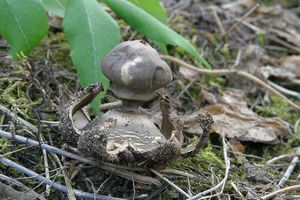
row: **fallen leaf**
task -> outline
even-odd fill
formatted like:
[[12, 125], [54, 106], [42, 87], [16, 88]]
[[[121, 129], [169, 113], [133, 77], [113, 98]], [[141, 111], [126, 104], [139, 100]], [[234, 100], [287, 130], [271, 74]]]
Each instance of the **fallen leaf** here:
[[[289, 124], [278, 118], [265, 118], [260, 116], [248, 108], [246, 100], [244, 91], [236, 89], [227, 89], [224, 93], [222, 97], [217, 98], [219, 103], [212, 105], [207, 105], [204, 109], [199, 111], [188, 117], [183, 117], [188, 125], [188, 121], [192, 121], [193, 117], [197, 115], [198, 112], [204, 112], [204, 110], [210, 113], [213, 117], [214, 122], [213, 127], [214, 131], [219, 134], [223, 135], [228, 138], [234, 138], [240, 141], [248, 141], [266, 143], [270, 143], [274, 144], [278, 142], [278, 137], [284, 133], [289, 131]], [[202, 132], [200, 126], [197, 124], [191, 124], [191, 122], [187, 128], [186, 126], [185, 132], [192, 133], [197, 133]]]
[[281, 60], [281, 65], [284, 69], [289, 71], [296, 75], [296, 77], [300, 77], [300, 56], [289, 56], [287, 57], [286, 57], [282, 59]]
[[286, 82], [295, 82], [296, 79], [297, 81], [297, 72], [290, 67], [279, 67], [269, 66], [266, 66], [262, 67], [258, 70], [257, 75], [258, 73], [260, 77], [265, 80], [269, 79], [271, 77], [275, 77], [279, 79], [283, 80]]
[[245, 146], [239, 141], [233, 138], [229, 140], [230, 146], [232, 150], [232, 151], [240, 153], [243, 153], [245, 149]]

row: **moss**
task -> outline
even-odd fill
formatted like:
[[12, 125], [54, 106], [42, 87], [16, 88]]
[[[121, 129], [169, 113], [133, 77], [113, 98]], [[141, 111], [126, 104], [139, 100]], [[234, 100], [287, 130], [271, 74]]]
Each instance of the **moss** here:
[[29, 100], [27, 96], [26, 95], [26, 89], [29, 85], [29, 82], [20, 81], [16, 81], [12, 79], [11, 80], [7, 80], [8, 84], [8, 87], [2, 91], [2, 95], [0, 95], [0, 98], [1, 102], [7, 105], [12, 107], [13, 110], [16, 110], [23, 115], [25, 119], [30, 119], [31, 112], [33, 107], [42, 103], [44, 101], [40, 98], [39, 98], [34, 101]]
[[[224, 172], [225, 166], [223, 162], [220, 158], [222, 157], [222, 152], [212, 148], [213, 147], [209, 145], [208, 147], [202, 150], [194, 156], [180, 160], [176, 161], [175, 162], [171, 164], [170, 168], [173, 168], [182, 170], [187, 169], [195, 171], [197, 173], [202, 172], [207, 173], [208, 169], [212, 169], [217, 175], [219, 178], [224, 176]], [[205, 179], [199, 181], [199, 179], [195, 180], [191, 179], [192, 180], [189, 180], [191, 187], [192, 191], [198, 191], [203, 190], [209, 188], [211, 183]], [[176, 179], [176, 184], [185, 186], [188, 184], [188, 180], [185, 178], [181, 179]]]
[[300, 113], [295, 111], [291, 111], [290, 107], [287, 103], [286, 101], [285, 101], [281, 98], [277, 96], [270, 96], [271, 103], [270, 104], [266, 103], [263, 103], [262, 107], [257, 110], [258, 113], [263, 116], [270, 117], [276, 116], [292, 124], [294, 124], [300, 117]]
[[74, 71], [74, 70], [72, 62], [70, 55], [70, 49], [67, 43], [67, 40], [64, 33], [55, 33], [49, 32], [49, 33], [48, 37], [44, 38], [38, 48], [34, 49], [35, 50], [31, 53], [32, 57], [47, 57], [47, 51], [49, 51], [49, 57], [52, 63], [59, 66], [69, 70], [70, 71]]
[[162, 193], [161, 198], [161, 199], [165, 200], [163, 199], [178, 199], [179, 197], [178, 191], [177, 193], [176, 191], [169, 189], [167, 189]]
[[4, 138], [0, 138], [0, 154], [3, 154], [9, 151], [10, 148], [9, 147], [11, 144], [12, 143], [8, 140]]

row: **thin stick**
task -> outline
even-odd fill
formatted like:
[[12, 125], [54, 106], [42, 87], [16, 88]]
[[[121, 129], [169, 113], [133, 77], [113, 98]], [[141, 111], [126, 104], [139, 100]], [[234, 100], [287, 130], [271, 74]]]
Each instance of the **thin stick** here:
[[6, 114], [12, 118], [16, 120], [20, 123], [27, 127], [35, 133], [39, 132], [38, 131], [38, 128], [32, 124], [30, 123], [18, 116], [14, 113], [12, 112], [8, 109], [2, 105], [0, 103], [0, 110], [4, 112]]
[[[50, 185], [52, 187], [56, 189], [66, 193], [67, 192], [67, 188], [64, 186], [58, 183], [45, 178], [45, 177], [38, 174], [16, 163], [4, 157], [1, 157], [0, 160], [1, 163], [7, 166], [15, 169], [43, 183], [44, 184]], [[101, 200], [120, 200], [120, 198], [116, 198], [107, 196], [97, 195], [90, 193], [83, 192], [79, 190], [74, 190], [75, 195], [80, 198], [98, 199]]]
[[221, 181], [216, 185], [213, 187], [194, 196], [188, 199], [189, 200], [193, 200], [198, 199], [203, 196], [208, 194], [216, 190], [221, 187], [222, 187], [222, 191], [218, 194], [222, 193], [223, 189], [228, 177], [230, 166], [230, 162], [227, 155], [227, 144], [224, 136], [222, 136], [223, 150], [224, 157], [226, 169], [225, 170], [225, 175], [222, 181]]
[[231, 185], [241, 198], [241, 199], [245, 200], [246, 199], [240, 191], [236, 185], [233, 181], [229, 182], [231, 183]]
[[[47, 151], [43, 149], [42, 150], [43, 158], [44, 162], [45, 174], [47, 179], [50, 179], [49, 167], [48, 158]], [[45, 196], [48, 197], [50, 196], [50, 191], [51, 191], [49, 186], [47, 185], [46, 184], [46, 188], [45, 192], [46, 190]]]
[[228, 29], [227, 34], [234, 30], [235, 28], [239, 26], [241, 22], [242, 22], [252, 13], [261, 5], [258, 3], [256, 3], [253, 7], [240, 18], [238, 19], [236, 23], [235, 23]]
[[271, 40], [276, 42], [285, 47], [297, 53], [300, 53], [300, 48], [296, 47], [297, 46], [292, 45], [289, 43], [277, 37], [270, 35], [266, 36]]
[[70, 180], [67, 175], [66, 171], [62, 165], [61, 161], [60, 160], [57, 155], [52, 153], [53, 154], [51, 154], [59, 165], [61, 170], [64, 177], [65, 182], [67, 191], [68, 197], [69, 200], [76, 200], [75, 193], [74, 194], [74, 189], [72, 188]]
[[296, 155], [293, 153], [289, 153], [291, 154], [284, 154], [273, 158], [266, 162], [266, 165], [271, 165], [276, 162], [280, 160], [286, 159], [290, 159], [294, 157]]
[[106, 103], [101, 105], [100, 109], [103, 111], [104, 110], [108, 110], [113, 108], [117, 108], [122, 106], [122, 101], [116, 101], [114, 102]]
[[187, 172], [178, 170], [176, 169], [167, 168], [160, 171], [160, 172], [164, 174], [171, 174], [175, 175], [180, 176], [191, 178], [196, 178], [198, 177], [194, 175]]
[[290, 165], [287, 170], [283, 176], [280, 180], [278, 184], [279, 187], [282, 187], [286, 181], [290, 176], [292, 172], [293, 172], [296, 165], [299, 159], [299, 157], [297, 156], [295, 156], [292, 161]]
[[[0, 130], [0, 136], [5, 137], [5, 138], [17, 141], [21, 143], [27, 144], [40, 147], [43, 149], [47, 150], [49, 152], [61, 155], [89, 164], [93, 166], [99, 167], [101, 169], [114, 174], [120, 176], [129, 180], [133, 180], [132, 179], [133, 176], [136, 182], [147, 184], [152, 184], [157, 186], [161, 185], [160, 181], [156, 179], [151, 177], [145, 176], [125, 170], [126, 166], [120, 166], [109, 163], [104, 162], [94, 161], [90, 159], [65, 151], [47, 144], [41, 144], [38, 142], [34, 140], [18, 135], [13, 136], [11, 133]], [[117, 168], [120, 167], [119, 169]]]
[[212, 11], [215, 21], [220, 31], [222, 36], [226, 35], [226, 33], [222, 23], [217, 13], [216, 8], [212, 6], [213, 7], [210, 7]]
[[[45, 172], [46, 179], [50, 179], [49, 167], [48, 158], [47, 151], [44, 149], [42, 149], [43, 158], [44, 162]], [[49, 197], [50, 195], [51, 189], [50, 191], [50, 187], [51, 186], [47, 185], [46, 184], [45, 197]], [[44, 143], [44, 140], [41, 134], [38, 134], [40, 139], [40, 141]]]
[[192, 197], [184, 191], [171, 181], [161, 174], [155, 170], [154, 169], [150, 169], [151, 173], [152, 172], [166, 182], [176, 190], [180, 193], [187, 197], [188, 198]]
[[289, 105], [300, 112], [300, 106], [294, 103], [281, 93], [265, 82], [256, 77], [255, 76], [244, 71], [237, 70], [221, 69], [215, 69], [211, 70], [207, 69], [199, 68], [193, 65], [187, 63], [179, 59], [172, 56], [164, 55], [160, 55], [161, 58], [174, 62], [185, 67], [196, 71], [202, 74], [211, 75], [223, 76], [227, 75], [231, 75], [235, 74], [243, 77], [246, 78], [260, 86], [261, 86], [273, 94], [278, 96], [280, 97], [287, 102], [288, 106]]
[[300, 189], [300, 185], [295, 185], [293, 186], [289, 186], [285, 188], [281, 189], [278, 190], [271, 193], [260, 198], [262, 200], [266, 200], [274, 197], [279, 194], [289, 192], [291, 191]]
[[278, 84], [271, 82], [273, 81], [268, 81], [269, 86], [270, 85], [282, 93], [286, 95], [288, 95], [298, 99], [300, 99], [300, 93], [298, 93], [298, 92], [287, 89], [279, 85], [276, 85]]

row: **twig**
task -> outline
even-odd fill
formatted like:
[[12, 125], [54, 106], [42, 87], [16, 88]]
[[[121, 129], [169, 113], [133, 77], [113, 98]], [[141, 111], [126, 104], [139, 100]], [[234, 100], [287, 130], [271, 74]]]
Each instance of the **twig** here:
[[296, 165], [299, 159], [299, 157], [297, 156], [295, 156], [292, 161], [290, 165], [287, 170], [283, 176], [280, 180], [278, 184], [279, 187], [282, 187], [291, 174], [293, 172]]
[[153, 184], [157, 186], [161, 185], [160, 181], [156, 179], [151, 177], [145, 176], [125, 170], [126, 168], [134, 170], [131, 168], [124, 166], [120, 166], [109, 163], [104, 162], [94, 161], [90, 159], [65, 151], [47, 144], [40, 144], [36, 141], [16, 134], [14, 138], [11, 133], [0, 130], [0, 136], [26, 144], [37, 146], [48, 151], [49, 152], [61, 155], [92, 165], [100, 168], [101, 169], [114, 174], [120, 176], [129, 180], [132, 180], [132, 176], [137, 182], [147, 184]]
[[62, 171], [63, 176], [65, 181], [68, 197], [69, 200], [76, 200], [76, 199], [75, 195], [74, 190], [71, 185], [70, 180], [67, 175], [65, 170], [64, 167], [63, 167], [61, 162], [57, 155], [52, 153], [51, 155], [52, 155], [60, 167], [60, 168]]
[[195, 78], [191, 80], [181, 91], [176, 97], [176, 99], [179, 99], [183, 94], [187, 92], [188, 94], [188, 90], [198, 79], [199, 78]]
[[279, 85], [276, 85], [278, 84], [271, 82], [273, 81], [268, 81], [269, 86], [270, 85], [282, 93], [286, 95], [288, 95], [294, 97], [298, 99], [300, 99], [300, 93], [287, 89]]
[[187, 198], [192, 197], [184, 191], [171, 181], [161, 174], [155, 170], [154, 169], [150, 169], [151, 173], [152, 172], [166, 182], [176, 190], [180, 193], [187, 197]]
[[187, 63], [179, 59], [172, 56], [164, 55], [160, 55], [161, 58], [177, 63], [183, 66], [196, 71], [202, 74], [211, 75], [223, 76], [228, 75], [233, 75], [233, 74], [241, 76], [248, 79], [256, 84], [261, 86], [270, 92], [280, 97], [287, 102], [288, 106], [289, 105], [300, 112], [300, 106], [294, 103], [281, 93], [265, 82], [251, 74], [248, 73], [244, 71], [237, 70], [231, 69], [233, 70], [227, 69], [215, 69], [211, 70], [207, 69], [199, 68], [193, 65]]
[[253, 6], [251, 6], [253, 7], [240, 18], [238, 19], [236, 23], [235, 23], [228, 29], [227, 34], [234, 30], [235, 28], [239, 26], [241, 22], [242, 22], [252, 13], [261, 5], [258, 3], [257, 3]]
[[160, 172], [164, 174], [171, 174], [175, 175], [180, 176], [191, 178], [196, 178], [198, 177], [194, 175], [187, 172], [178, 170], [176, 169], [167, 168], [160, 171]]
[[212, 11], [215, 21], [220, 31], [222, 36], [226, 35], [226, 33], [222, 23], [217, 13], [216, 8], [212, 6], [213, 7], [210, 7]]
[[266, 165], [270, 165], [280, 160], [286, 159], [290, 159], [294, 157], [296, 155], [293, 153], [289, 153], [291, 154], [285, 154], [275, 157], [270, 160], [266, 162]]
[[[50, 180], [18, 164], [4, 157], [1, 157], [0, 160], [1, 163], [7, 166], [15, 169], [43, 183], [44, 184], [50, 185], [52, 187], [56, 189], [66, 193], [67, 192], [67, 188], [64, 186], [56, 182]], [[90, 193], [83, 192], [79, 190], [74, 190], [75, 195], [80, 198], [98, 199], [101, 200], [120, 200], [120, 198], [116, 198], [107, 196], [97, 195]]]
[[27, 127], [35, 133], [38, 132], [38, 128], [32, 124], [23, 119], [12, 112], [8, 109], [2, 105], [0, 103], [0, 110], [4, 112], [6, 114], [12, 118], [16, 120]]
[[[45, 173], [46, 179], [50, 179], [49, 167], [48, 158], [47, 151], [44, 149], [42, 149], [43, 158], [44, 162]], [[45, 196], [46, 198], [50, 196], [50, 186], [48, 185], [46, 185]], [[44, 142], [44, 140], [41, 134], [39, 134], [40, 141], [43, 142]]]
[[100, 109], [103, 111], [104, 110], [108, 110], [113, 108], [117, 108], [122, 106], [122, 101], [116, 101], [114, 102], [106, 103], [101, 105]]
[[[45, 173], [47, 179], [50, 179], [49, 166], [48, 160], [48, 156], [46, 150], [43, 149], [42, 151], [44, 163]], [[50, 188], [47, 184], [46, 186], [46, 190], [45, 197], [49, 197], [50, 195]]]
[[0, 157], [6, 157], [15, 153], [29, 148], [33, 146], [24, 146], [26, 147], [22, 147], [22, 148], [7, 152], [7, 153], [0, 155]]
[[262, 200], [266, 200], [274, 197], [279, 194], [292, 191], [295, 190], [296, 190], [300, 189], [300, 185], [296, 185], [292, 186], [289, 186], [285, 188], [281, 189], [278, 190], [271, 193], [260, 198]]
[[242, 52], [242, 50], [238, 50], [238, 52], [234, 63], [231, 69], [233, 69], [237, 67], [240, 63]]
[[231, 183], [230, 181], [231, 185], [237, 193], [241, 198], [241, 199], [245, 200], [246, 199], [237, 187], [235, 183], [231, 181]]
[[269, 33], [268, 38], [273, 41], [274, 41], [287, 48], [288, 48], [293, 51], [299, 54], [300, 52], [300, 48], [296, 47], [297, 46], [292, 45], [289, 43], [277, 37], [273, 36], [270, 34]]
[[192, 200], [199, 199], [201, 197], [214, 191], [221, 187], [222, 187], [222, 189], [220, 193], [222, 193], [224, 186], [227, 180], [229, 174], [230, 164], [229, 157], [228, 159], [227, 152], [227, 145], [224, 136], [222, 136], [223, 150], [225, 165], [225, 175], [222, 181], [221, 180], [218, 184], [211, 188], [202, 192], [197, 194], [198, 195], [193, 196], [187, 200]]

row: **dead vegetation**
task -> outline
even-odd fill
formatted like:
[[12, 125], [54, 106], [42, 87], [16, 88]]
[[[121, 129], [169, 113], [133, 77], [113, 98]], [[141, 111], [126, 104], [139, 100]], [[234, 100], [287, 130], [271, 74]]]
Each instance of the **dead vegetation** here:
[[[18, 62], [13, 61], [8, 55], [8, 46], [0, 38], [0, 111], [1, 136], [0, 141], [0, 181], [13, 193], [19, 195], [18, 191], [22, 191], [26, 195], [36, 195], [41, 199], [68, 199], [80, 198], [113, 199], [117, 198], [138, 199], [270, 199], [275, 197], [281, 199], [299, 199], [299, 164], [300, 114], [299, 110], [300, 82], [300, 11], [297, 1], [266, 1], [258, 5], [254, 0], [224, 1], [190, 1], [164, 0], [169, 16], [171, 27], [185, 36], [189, 37], [213, 66], [213, 71], [204, 70], [179, 48], [169, 48], [169, 54], [174, 57], [161, 56], [171, 67], [174, 79], [161, 93], [170, 95], [171, 110], [184, 120], [184, 145], [194, 142], [203, 131], [195, 119], [198, 113], [207, 111], [213, 116], [214, 122], [207, 147], [190, 157], [179, 159], [167, 165], [155, 165], [152, 169], [135, 166], [123, 166], [83, 157], [74, 147], [65, 144], [61, 139], [62, 133], [58, 130], [59, 90], [67, 96], [80, 90], [78, 80], [71, 63], [65, 40], [58, 27], [44, 41], [29, 58], [25, 58]], [[143, 106], [143, 111], [152, 115], [155, 121], [161, 120], [159, 109], [159, 98], [155, 98]], [[123, 25], [123, 36], [126, 40], [141, 39], [140, 35]], [[114, 95], [108, 95], [103, 102], [108, 103], [116, 101]]]

